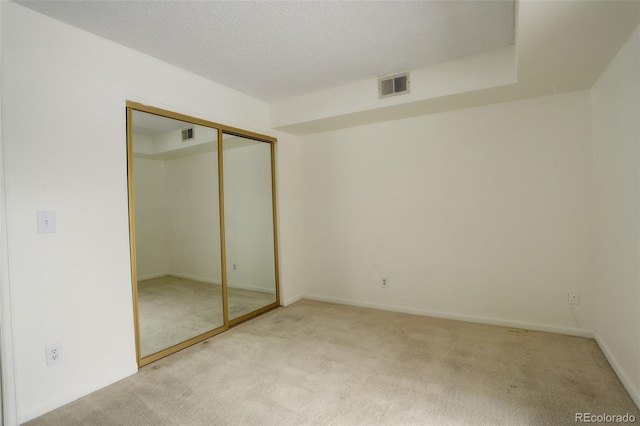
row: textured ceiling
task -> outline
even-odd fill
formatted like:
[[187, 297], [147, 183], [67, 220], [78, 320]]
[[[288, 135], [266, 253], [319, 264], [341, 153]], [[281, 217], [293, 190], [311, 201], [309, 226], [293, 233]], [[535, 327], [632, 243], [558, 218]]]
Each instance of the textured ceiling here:
[[310, 1], [86, 1], [16, 1], [24, 6], [129, 47], [239, 91], [267, 101], [274, 101], [384, 75], [418, 68], [509, 45], [514, 43], [514, 1]]

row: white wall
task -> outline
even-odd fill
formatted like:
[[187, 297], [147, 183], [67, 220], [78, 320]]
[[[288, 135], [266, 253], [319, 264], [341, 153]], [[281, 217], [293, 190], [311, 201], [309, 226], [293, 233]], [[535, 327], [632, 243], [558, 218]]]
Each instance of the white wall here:
[[[8, 267], [8, 253], [5, 188], [5, 161], [2, 125], [2, 107], [3, 103], [2, 89], [0, 85], [0, 360], [2, 395], [2, 414], [1, 418], [4, 425], [11, 425], [16, 423], [17, 414], [16, 410], [14, 364], [11, 352], [13, 345], [11, 306]], [[0, 32], [0, 68], [5, 60], [2, 51], [2, 30]], [[0, 6], [0, 30], [2, 29], [2, 10]]]
[[300, 249], [309, 242], [304, 239], [304, 231], [305, 219], [303, 209], [304, 195], [304, 188], [302, 180], [302, 162], [301, 145], [295, 136], [279, 132], [274, 132], [278, 140], [275, 147], [276, 155], [276, 186], [278, 238], [279, 271], [281, 296], [281, 303], [286, 306], [300, 299], [304, 291], [306, 272], [305, 274], [304, 255]]
[[[225, 212], [225, 232], [227, 267], [228, 286], [270, 293], [275, 293], [275, 280], [272, 202], [271, 153], [270, 145], [265, 143], [258, 143], [224, 150], [224, 190]], [[225, 142], [225, 148], [234, 146], [234, 139]], [[231, 266], [235, 264], [236, 270]]]
[[[301, 137], [305, 227], [304, 242], [306, 295], [319, 299], [439, 316], [468, 319], [590, 336], [594, 326], [594, 292], [592, 274], [593, 223], [592, 154], [589, 92], [578, 92], [358, 127]], [[580, 291], [582, 304], [571, 307], [566, 300], [568, 290]], [[381, 289], [381, 278], [390, 277], [390, 289]]]
[[221, 284], [221, 279], [217, 151], [164, 160], [134, 157], [134, 166], [136, 234], [136, 258], [138, 279], [143, 280], [170, 274], [181, 277]]
[[596, 323], [597, 340], [621, 379], [638, 405], [640, 404], [640, 156], [640, 30], [636, 30], [600, 78], [592, 90], [593, 102], [594, 167], [596, 207], [595, 212], [595, 281], [597, 290]]
[[166, 275], [169, 271], [169, 243], [167, 234], [168, 222], [167, 213], [168, 209], [166, 189], [165, 161], [134, 157], [134, 200], [136, 224], [135, 230], [136, 234], [136, 262], [138, 279], [142, 280]]
[[221, 283], [219, 206], [218, 201], [218, 156], [216, 151], [174, 159], [166, 161], [166, 190], [168, 205], [168, 214], [169, 272], [173, 275], [209, 282]]
[[[18, 421], [25, 421], [87, 393], [136, 372], [128, 236], [125, 99], [137, 101], [262, 133], [269, 133], [267, 104], [36, 13], [12, 2], [2, 2], [2, 90], [9, 261], [9, 284], [12, 292], [14, 345], [9, 350], [14, 354], [17, 397]], [[57, 234], [41, 235], [36, 234], [36, 213], [40, 210], [54, 210], [57, 216]], [[51, 367], [45, 365], [44, 346], [56, 342], [62, 343], [63, 362]]]

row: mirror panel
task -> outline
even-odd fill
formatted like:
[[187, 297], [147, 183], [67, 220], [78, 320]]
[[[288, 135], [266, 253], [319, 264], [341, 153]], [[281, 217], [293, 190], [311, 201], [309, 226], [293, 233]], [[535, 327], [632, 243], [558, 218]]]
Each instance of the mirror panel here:
[[139, 357], [144, 358], [220, 327], [224, 327], [219, 213], [218, 172], [218, 129], [211, 128], [145, 112], [132, 110], [131, 144], [135, 230], [135, 268], [137, 279], [137, 301], [139, 336]]
[[272, 167], [272, 144], [232, 134], [223, 133], [224, 228], [225, 234], [226, 268], [228, 308], [229, 322], [277, 302], [276, 259], [274, 237], [273, 182]]

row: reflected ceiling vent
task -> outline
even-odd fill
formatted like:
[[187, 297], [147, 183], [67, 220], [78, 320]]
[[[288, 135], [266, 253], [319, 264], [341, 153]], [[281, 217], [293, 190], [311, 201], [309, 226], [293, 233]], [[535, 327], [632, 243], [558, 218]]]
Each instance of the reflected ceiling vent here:
[[409, 73], [407, 72], [405, 73], [397, 74], [390, 76], [383, 77], [378, 79], [378, 90], [380, 99], [396, 95], [405, 94], [410, 93], [410, 88]]
[[190, 128], [182, 129], [181, 133], [182, 135], [182, 142], [186, 142], [190, 141], [194, 139], [194, 127], [188, 127]]

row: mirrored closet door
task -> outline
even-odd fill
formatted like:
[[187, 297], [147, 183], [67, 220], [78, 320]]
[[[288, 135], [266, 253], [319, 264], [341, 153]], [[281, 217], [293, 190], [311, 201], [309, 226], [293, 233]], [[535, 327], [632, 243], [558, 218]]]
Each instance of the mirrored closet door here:
[[277, 244], [275, 223], [273, 155], [275, 139], [155, 108], [129, 102], [127, 110], [128, 128], [128, 166], [133, 287], [138, 364], [142, 366], [226, 330], [230, 326], [279, 305], [277, 269]]
[[225, 133], [223, 134], [224, 186], [224, 210], [225, 222], [227, 286], [229, 321], [241, 320], [245, 315], [272, 305], [277, 300], [276, 265], [274, 242], [272, 155], [273, 145], [238, 135]]

